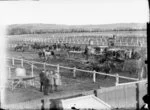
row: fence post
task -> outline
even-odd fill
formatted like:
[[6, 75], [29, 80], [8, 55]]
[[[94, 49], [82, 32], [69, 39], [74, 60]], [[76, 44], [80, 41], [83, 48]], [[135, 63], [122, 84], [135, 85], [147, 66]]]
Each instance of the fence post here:
[[31, 68], [31, 72], [32, 78], [34, 76], [33, 69], [33, 64], [32, 62]]
[[115, 85], [116, 87], [119, 83], [119, 76], [120, 75], [116, 74], [116, 81]]
[[96, 71], [94, 69], [93, 74], [93, 81], [95, 84], [96, 80]]
[[[34, 72], [33, 69], [34, 71], [34, 66], [32, 62], [31, 69], [31, 73], [33, 78], [34, 76]], [[34, 86], [34, 79], [31, 81], [33, 86]]]
[[139, 83], [136, 83], [136, 110], [139, 110], [140, 108], [140, 101], [139, 94], [140, 96], [139, 89]]
[[73, 77], [76, 78], [76, 67], [74, 67], [73, 72]]
[[43, 64], [44, 71], [46, 71], [46, 63]]
[[11, 68], [9, 68], [9, 73], [8, 71], [9, 75], [8, 73], [8, 78], [11, 78]]
[[57, 68], [57, 72], [60, 73], [60, 67], [58, 63]]
[[14, 56], [12, 59], [12, 64], [14, 67], [15, 62], [14, 61]]
[[23, 67], [23, 59], [21, 59], [21, 67]]

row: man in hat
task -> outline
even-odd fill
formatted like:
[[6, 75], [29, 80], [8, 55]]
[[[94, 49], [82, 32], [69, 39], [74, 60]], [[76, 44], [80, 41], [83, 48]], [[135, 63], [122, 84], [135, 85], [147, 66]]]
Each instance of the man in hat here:
[[43, 69], [39, 75], [40, 79], [40, 90], [42, 93], [43, 89], [43, 86], [45, 78], [45, 71]]

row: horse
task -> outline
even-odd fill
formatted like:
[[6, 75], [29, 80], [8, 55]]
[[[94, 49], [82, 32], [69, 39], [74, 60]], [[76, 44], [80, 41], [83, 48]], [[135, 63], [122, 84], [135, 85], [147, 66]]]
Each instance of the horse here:
[[53, 56], [54, 58], [55, 54], [54, 51], [48, 51], [44, 50], [43, 52], [46, 62], [50, 56]]
[[43, 51], [39, 51], [38, 54], [40, 58], [45, 57], [45, 55]]
[[22, 50], [20, 51], [24, 52], [24, 47], [22, 45], [18, 45], [14, 48], [15, 51]]
[[86, 45], [84, 52], [83, 51], [83, 56], [87, 57], [86, 58], [87, 61], [89, 57], [89, 50], [87, 46]]

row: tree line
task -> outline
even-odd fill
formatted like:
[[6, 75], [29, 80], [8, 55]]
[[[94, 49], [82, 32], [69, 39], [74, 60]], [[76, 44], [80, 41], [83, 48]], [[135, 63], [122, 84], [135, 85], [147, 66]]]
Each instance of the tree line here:
[[9, 35], [14, 35], [31, 34], [38, 34], [55, 33], [75, 33], [92, 32], [105, 32], [110, 31], [108, 32], [113, 31], [142, 31], [147, 29], [144, 27], [141, 28], [141, 27], [129, 25], [125, 26], [120, 25], [120, 27], [115, 26], [117, 25], [112, 25], [112, 27], [108, 25], [107, 26], [103, 26], [99, 25], [95, 26], [90, 25], [88, 26], [61, 26], [57, 25], [59, 26], [47, 25], [49, 26], [45, 25], [40, 26], [42, 25], [13, 25], [11, 26], [12, 25], [8, 26], [7, 33]]

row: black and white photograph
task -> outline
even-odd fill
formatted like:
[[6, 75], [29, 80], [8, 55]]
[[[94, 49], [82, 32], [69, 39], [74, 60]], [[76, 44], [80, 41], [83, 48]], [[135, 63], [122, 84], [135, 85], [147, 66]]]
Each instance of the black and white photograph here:
[[0, 48], [0, 108], [8, 110], [60, 110], [150, 110], [148, 84], [148, 55], [149, 51], [148, 46], [148, 27], [150, 27], [149, 22], [149, 0], [54, 0], [16, 0], [3, 2], [4, 0], [0, 2], [0, 41], [1, 39]]

